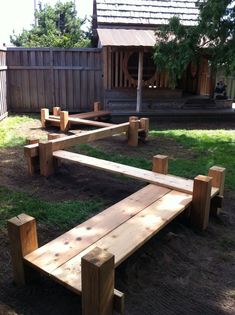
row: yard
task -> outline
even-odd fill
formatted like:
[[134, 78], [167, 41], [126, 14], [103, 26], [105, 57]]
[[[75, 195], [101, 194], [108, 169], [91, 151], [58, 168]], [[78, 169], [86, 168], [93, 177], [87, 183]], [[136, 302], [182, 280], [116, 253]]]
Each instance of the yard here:
[[[235, 123], [183, 122], [159, 122], [152, 120], [149, 141], [133, 148], [127, 146], [125, 136], [121, 135], [87, 144], [73, 147], [72, 151], [143, 168], [150, 169], [152, 156], [158, 154], [165, 154], [169, 156], [169, 173], [191, 178], [199, 174], [207, 174], [209, 167], [217, 165], [227, 168], [225, 191], [224, 209], [218, 219], [212, 218], [208, 229], [204, 232], [195, 231], [180, 220], [175, 220], [119, 267], [116, 272], [116, 288], [126, 294], [126, 315], [208, 314], [234, 314], [235, 304], [235, 129]], [[43, 244], [83, 221], [87, 218], [129, 195], [145, 185], [141, 182], [70, 164], [64, 164], [53, 177], [45, 178], [38, 175], [31, 177], [27, 174], [23, 151], [23, 146], [27, 137], [45, 139], [48, 132], [42, 129], [38, 116], [11, 116], [0, 123], [0, 276], [0, 314], [48, 314], [52, 315], [81, 314], [80, 298], [53, 282], [43, 278], [40, 282], [21, 289], [15, 287], [12, 281], [12, 273], [6, 228], [6, 220], [20, 213], [24, 212], [37, 218], [39, 242]]]

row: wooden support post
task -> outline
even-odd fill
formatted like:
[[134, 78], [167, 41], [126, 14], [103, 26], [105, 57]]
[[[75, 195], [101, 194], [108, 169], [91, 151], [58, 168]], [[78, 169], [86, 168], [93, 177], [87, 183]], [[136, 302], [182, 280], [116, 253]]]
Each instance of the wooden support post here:
[[94, 102], [94, 112], [101, 111], [101, 102]]
[[[39, 170], [39, 158], [38, 156], [34, 157], [27, 156], [26, 158], [27, 162], [27, 166], [28, 172], [29, 175], [33, 175], [35, 172]], [[27, 138], [26, 141], [26, 145], [35, 144], [39, 143], [39, 139], [35, 139]]]
[[113, 314], [114, 302], [114, 255], [97, 247], [81, 258], [81, 262], [82, 282], [82, 315], [109, 315]]
[[29, 278], [29, 273], [23, 261], [24, 256], [25, 256], [38, 248], [38, 244], [36, 226], [36, 220], [32, 217], [25, 214], [21, 214], [7, 221], [8, 234], [10, 242], [11, 255], [13, 268], [14, 280], [17, 285], [24, 285]]
[[190, 216], [190, 220], [192, 225], [197, 228], [204, 230], [207, 228], [209, 220], [210, 202], [211, 191], [212, 185], [212, 178], [207, 176], [198, 175], [198, 176], [194, 178], [193, 193], [192, 202], [192, 206]]
[[146, 141], [148, 137], [149, 129], [149, 118], [140, 118], [140, 129], [144, 129], [143, 130], [139, 135], [142, 140]]
[[52, 175], [54, 172], [54, 165], [53, 156], [52, 143], [50, 142], [39, 142], [39, 151], [40, 169], [40, 173], [41, 175], [46, 177]]
[[60, 114], [61, 108], [59, 107], [53, 107], [53, 115], [56, 116], [60, 116]]
[[57, 139], [61, 137], [61, 135], [57, 133], [50, 133], [46, 136], [48, 136], [48, 140], [52, 140]]
[[46, 119], [50, 118], [49, 117], [49, 109], [45, 108], [42, 108], [41, 111], [41, 120], [42, 128], [45, 128], [46, 126]]
[[60, 130], [64, 132], [68, 131], [69, 127], [69, 115], [68, 111], [61, 111], [60, 114]]
[[168, 174], [168, 156], [162, 155], [155, 155], [153, 158], [153, 160], [152, 171], [155, 172], [163, 174]]
[[128, 137], [128, 145], [131, 146], [138, 146], [138, 133], [139, 125], [139, 121], [134, 118], [132, 118], [136, 116], [133, 116], [129, 118], [129, 122]]
[[214, 215], [218, 215], [220, 210], [222, 206], [221, 204], [221, 207], [218, 207], [216, 198], [217, 199], [221, 199], [221, 203], [222, 203], [224, 192], [225, 173], [226, 169], [221, 167], [215, 166], [214, 166], [209, 169], [208, 176], [212, 177], [212, 186], [218, 188], [219, 188], [219, 195], [212, 199], [211, 206], [211, 214]]
[[137, 93], [137, 97], [136, 112], [140, 112], [141, 111], [142, 103], [142, 87], [143, 69], [143, 51], [140, 51], [139, 53], [138, 70], [138, 76]]

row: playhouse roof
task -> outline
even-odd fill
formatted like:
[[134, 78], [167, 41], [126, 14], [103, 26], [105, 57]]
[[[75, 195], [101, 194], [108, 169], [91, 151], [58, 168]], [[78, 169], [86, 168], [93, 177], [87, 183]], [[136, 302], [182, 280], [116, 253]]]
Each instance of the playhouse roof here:
[[188, 26], [195, 25], [197, 21], [199, 10], [196, 5], [197, 0], [146, 0], [96, 0], [96, 9], [97, 23], [99, 28], [103, 26], [104, 27], [118, 25], [133, 27], [133, 25], [147, 27], [167, 24], [170, 18], [174, 16], [178, 16], [183, 24]]

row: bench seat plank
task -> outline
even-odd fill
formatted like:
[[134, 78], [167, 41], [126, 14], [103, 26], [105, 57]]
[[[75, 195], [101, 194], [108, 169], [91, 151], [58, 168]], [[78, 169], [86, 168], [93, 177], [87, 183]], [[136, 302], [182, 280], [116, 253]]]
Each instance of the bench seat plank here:
[[30, 264], [46, 273], [50, 273], [59, 266], [63, 264], [89, 246], [130, 218], [169, 192], [169, 190], [165, 188], [153, 185], [149, 185], [131, 195], [93, 217], [52, 241], [41, 247], [24, 257], [25, 261]]
[[[62, 150], [59, 150], [52, 153], [54, 157], [61, 160], [74, 162], [89, 167], [103, 170], [121, 175], [127, 176], [133, 178], [147, 182], [152, 184], [156, 184], [165, 187], [179, 191], [187, 193], [192, 194], [193, 190], [193, 180], [183, 178], [171, 175], [160, 174], [150, 171], [109, 161], [83, 155], [75, 153]], [[219, 189], [213, 187], [211, 197], [218, 193]]]
[[70, 114], [69, 117], [76, 118], [84, 118], [82, 119], [94, 118], [98, 117], [107, 116], [111, 115], [111, 112], [110, 111], [106, 111], [102, 110], [100, 111], [96, 111], [95, 113], [95, 111], [83, 113], [77, 114]]
[[51, 275], [56, 281], [67, 287], [71, 290], [79, 294], [81, 293], [81, 257], [86, 254], [97, 246], [115, 255], [115, 268], [117, 266], [134, 252], [178, 215], [191, 203], [192, 199], [191, 195], [175, 191], [171, 191], [155, 202], [150, 205], [95, 243], [66, 263], [52, 272]]

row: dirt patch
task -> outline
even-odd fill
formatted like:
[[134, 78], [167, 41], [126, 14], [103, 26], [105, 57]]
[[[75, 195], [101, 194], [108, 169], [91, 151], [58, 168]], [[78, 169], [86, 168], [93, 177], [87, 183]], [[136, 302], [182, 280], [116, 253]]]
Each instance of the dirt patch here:
[[[224, 211], [218, 219], [212, 219], [208, 231], [201, 233], [194, 231], [179, 219], [171, 224], [139, 250], [119, 267], [116, 272], [116, 288], [126, 293], [126, 310], [125, 314], [130, 315], [168, 315], [175, 314], [196, 315], [235, 314], [235, 302], [235, 193], [231, 191], [226, 191]], [[47, 179], [37, 175], [31, 178], [27, 175], [25, 162], [23, 156], [23, 149], [15, 148], [0, 150], [0, 184], [13, 190], [26, 192], [34, 196], [48, 200], [85, 199], [96, 197], [102, 198], [107, 206], [116, 202], [140, 188], [144, 185], [133, 180], [125, 179], [102, 172], [67, 164], [60, 168], [57, 174]], [[6, 230], [1, 230], [0, 235], [0, 314], [53, 315], [81, 314], [80, 298], [49, 279], [42, 278], [39, 282], [20, 289], [15, 286], [12, 281], [12, 272]], [[172, 158], [177, 158], [185, 156], [192, 157], [194, 153], [171, 140], [166, 141], [160, 138], [154, 138], [146, 144], [142, 144], [137, 148], [127, 148], [124, 137], [113, 137], [112, 139], [100, 140], [93, 145], [110, 153], [117, 152], [151, 160], [152, 156], [158, 153], [168, 154]], [[41, 245], [64, 231], [57, 227], [49, 228], [41, 223], [38, 227], [39, 240]], [[45, 138], [48, 132], [41, 130], [39, 123], [30, 123], [20, 129], [21, 135], [28, 135], [36, 137]], [[169, 124], [161, 124], [160, 128], [169, 128]], [[177, 128], [183, 128], [186, 124], [177, 124]], [[207, 129], [212, 128], [207, 123]]]

